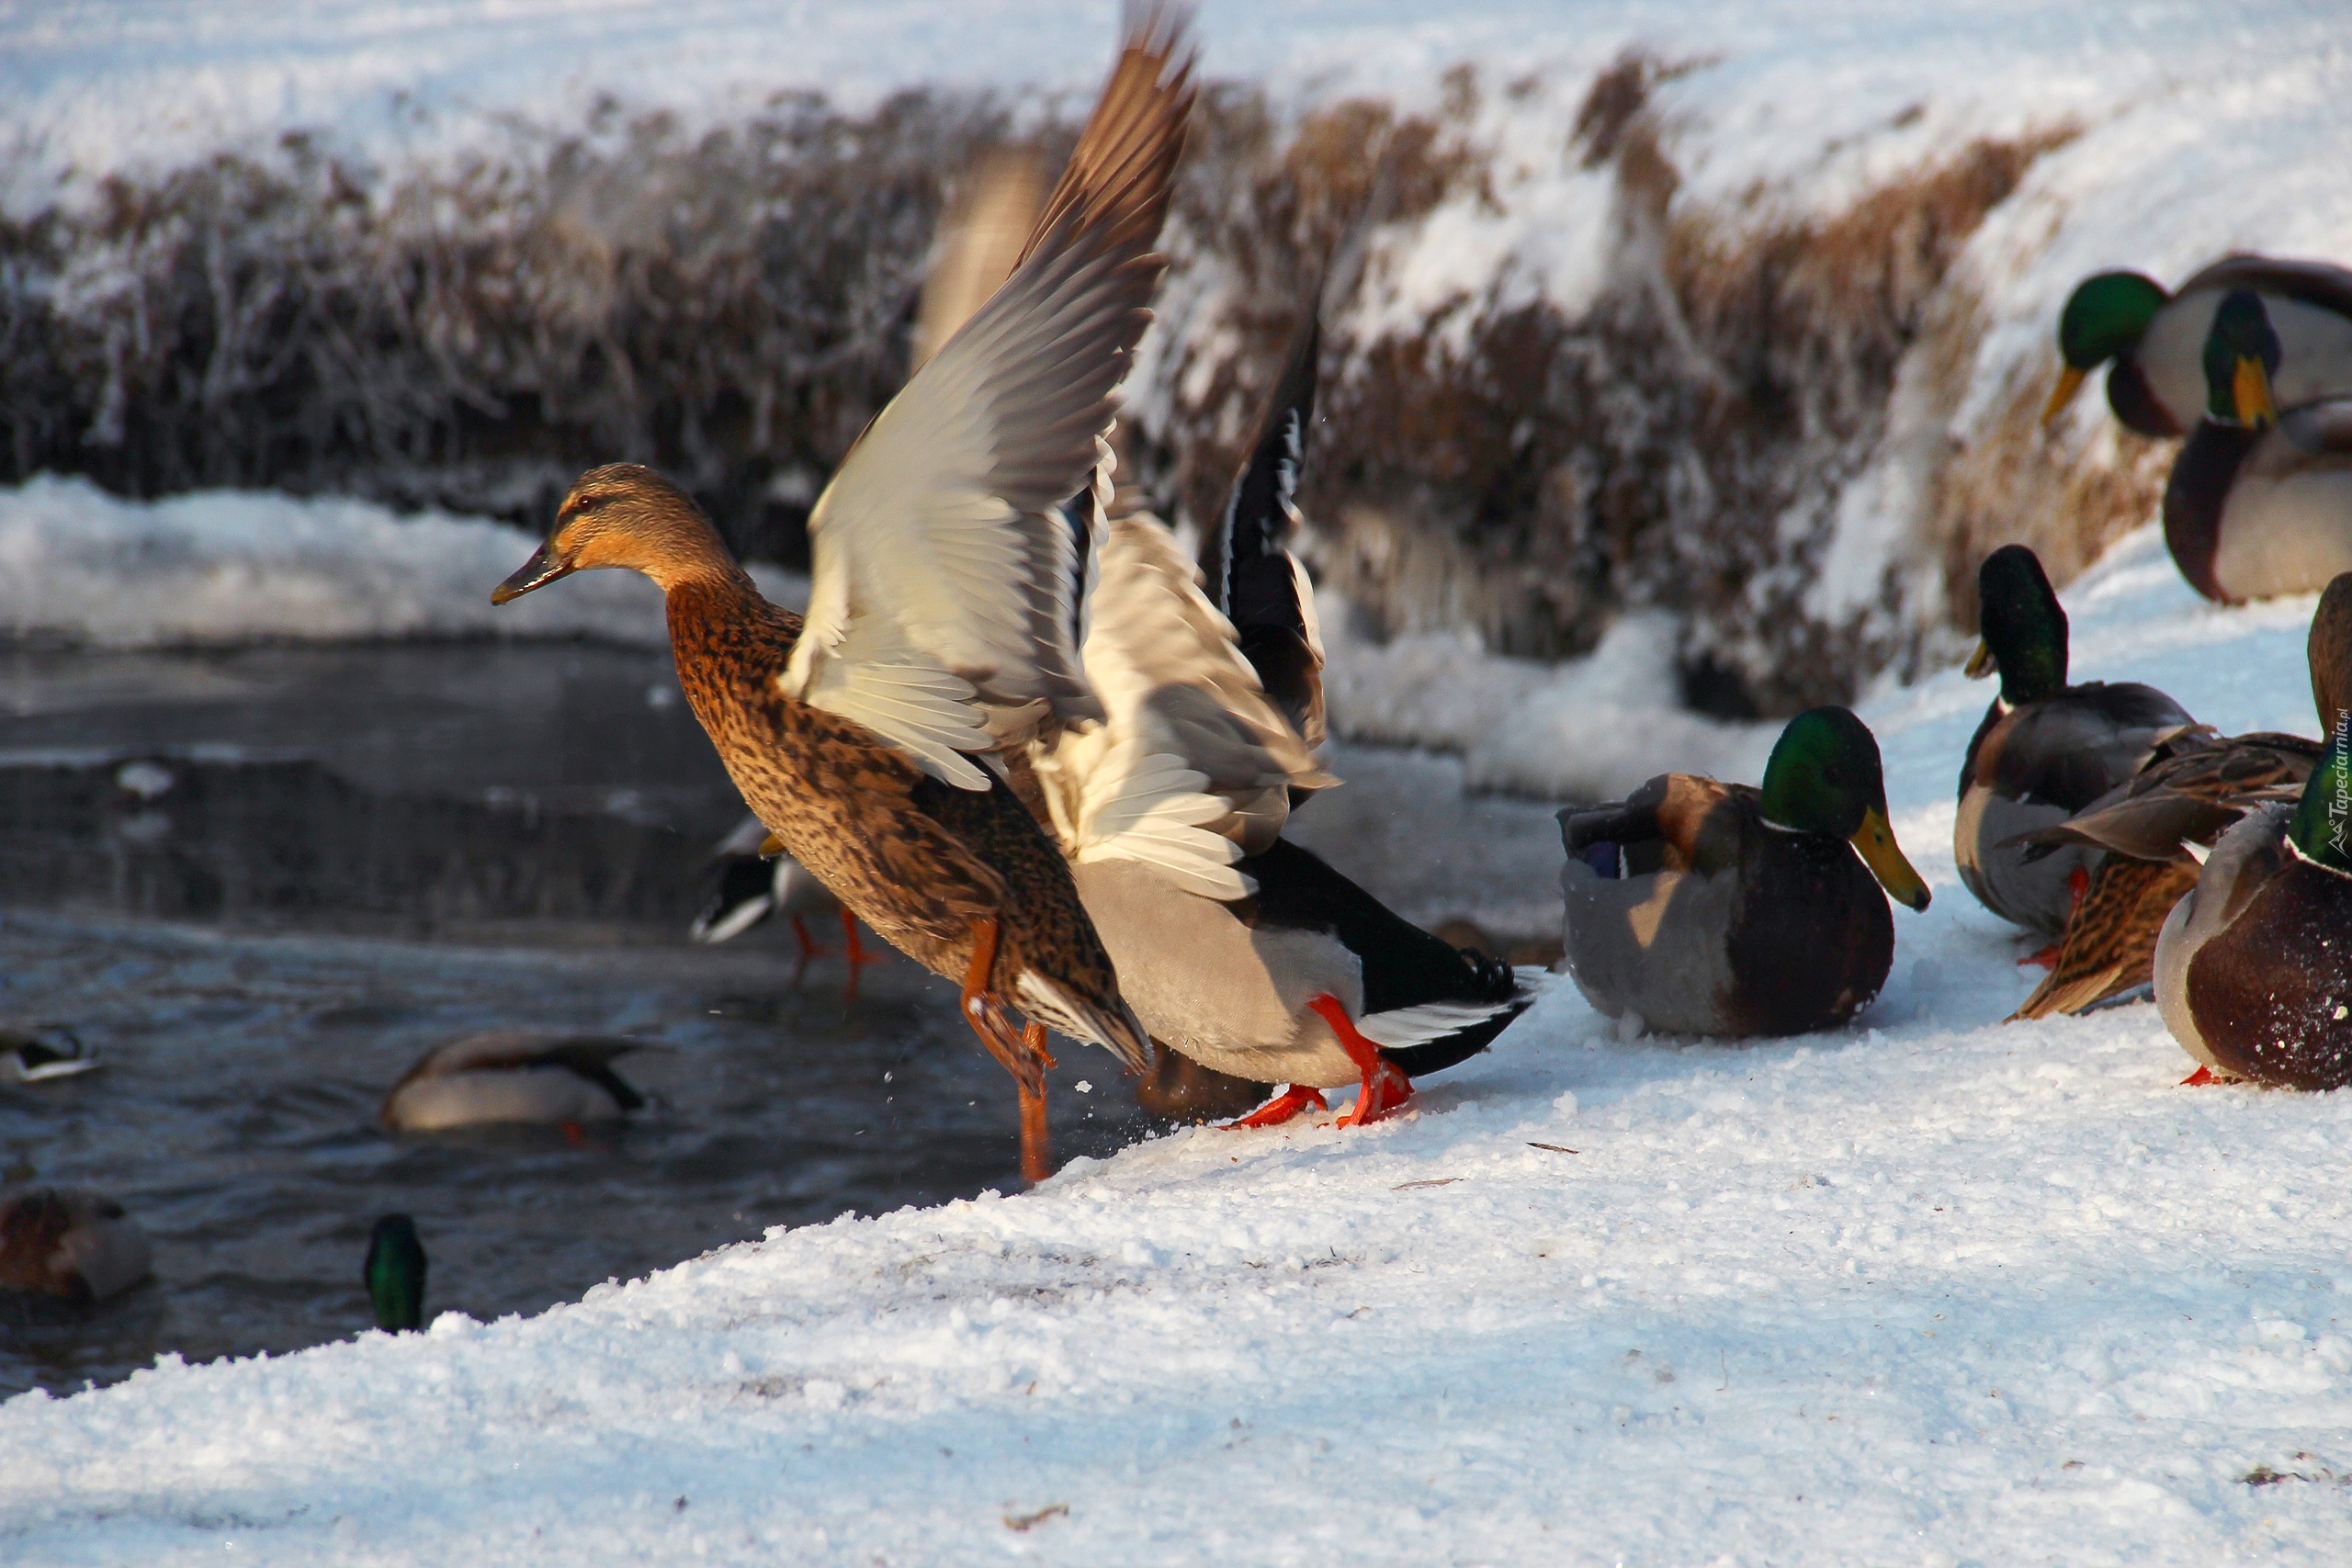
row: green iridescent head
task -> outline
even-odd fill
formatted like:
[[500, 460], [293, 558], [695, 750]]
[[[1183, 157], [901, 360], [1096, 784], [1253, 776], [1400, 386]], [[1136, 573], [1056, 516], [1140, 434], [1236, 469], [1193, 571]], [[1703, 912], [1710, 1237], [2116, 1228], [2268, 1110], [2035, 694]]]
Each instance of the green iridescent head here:
[[2208, 415], [2218, 422], [2259, 429], [2276, 421], [2277, 413], [2271, 388], [2282, 356], [2281, 343], [2258, 294], [2241, 288], [2225, 296], [2218, 307], [2203, 350], [2202, 363], [2209, 391]]
[[2170, 299], [2163, 288], [2146, 276], [2128, 270], [2098, 273], [2078, 283], [2061, 312], [2057, 339], [2064, 363], [2060, 380], [2041, 417], [2046, 426], [2068, 405], [2090, 371], [2108, 361], [2129, 354], [2137, 346], [2156, 312]]
[[1763, 815], [1768, 822], [1796, 831], [1848, 839], [1890, 896], [1917, 910], [1927, 908], [1930, 892], [1900, 851], [1888, 825], [1881, 754], [1871, 733], [1849, 709], [1832, 705], [1807, 710], [1791, 720], [1774, 746], [1761, 784]]
[[2334, 726], [2328, 745], [2308, 781], [2300, 804], [2289, 829], [2289, 837], [2306, 858], [2337, 871], [2352, 874], [2352, 723], [2340, 721]]
[[421, 1328], [428, 1261], [411, 1217], [402, 1213], [384, 1214], [376, 1224], [362, 1271], [379, 1327], [393, 1332]]
[[2065, 687], [2069, 658], [2067, 617], [2034, 552], [2023, 545], [2009, 545], [1992, 552], [1980, 566], [1978, 583], [1981, 644], [1968, 666], [1968, 674], [1978, 677], [1998, 668], [2002, 698], [2013, 707]]

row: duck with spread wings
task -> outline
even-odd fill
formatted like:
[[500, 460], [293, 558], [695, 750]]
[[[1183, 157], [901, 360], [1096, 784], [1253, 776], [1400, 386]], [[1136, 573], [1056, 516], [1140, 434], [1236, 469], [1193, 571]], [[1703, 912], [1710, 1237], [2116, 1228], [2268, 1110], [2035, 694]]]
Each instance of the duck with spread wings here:
[[1071, 647], [1072, 542], [1058, 509], [1102, 458], [1115, 401], [1166, 263], [1155, 247], [1194, 93], [1193, 52], [1182, 19], [1155, 10], [1131, 19], [1119, 60], [1012, 275], [874, 419], [811, 512], [812, 592], [806, 622], [763, 599], [693, 501], [646, 468], [617, 464], [586, 473], [564, 501], [546, 545], [493, 595], [502, 603], [581, 569], [634, 568], [662, 587], [682, 687], [748, 804], [790, 853], [882, 938], [961, 987], [967, 1021], [1019, 1086], [1024, 1175], [1049, 1174], [1045, 1099], [1046, 1026], [1103, 1046], [1139, 1071], [1149, 1049], [1062, 858], [987, 758], [1101, 713]]

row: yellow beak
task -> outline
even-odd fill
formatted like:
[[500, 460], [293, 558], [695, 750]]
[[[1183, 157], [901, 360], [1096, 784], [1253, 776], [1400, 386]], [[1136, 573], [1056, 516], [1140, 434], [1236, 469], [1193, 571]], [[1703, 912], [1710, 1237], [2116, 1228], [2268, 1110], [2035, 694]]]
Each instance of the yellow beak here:
[[764, 835], [755, 853], [762, 859], [774, 859], [785, 853], [785, 845], [773, 832]]
[[1931, 896], [1928, 888], [1900, 851], [1883, 811], [1871, 809], [1850, 840], [1888, 896], [1917, 911], [1924, 911], [1929, 905]]
[[1981, 640], [1964, 667], [1964, 675], [1971, 679], [1981, 679], [1996, 672], [1998, 665], [1987, 644]]
[[2069, 404], [2086, 380], [2087, 372], [2071, 366], [2064, 367], [2060, 378], [2041, 413], [2040, 423], [2046, 429]]
[[2267, 372], [2259, 358], [2240, 356], [2233, 378], [2233, 396], [2239, 423], [2251, 428], [2260, 429], [2276, 421], [2277, 413]]

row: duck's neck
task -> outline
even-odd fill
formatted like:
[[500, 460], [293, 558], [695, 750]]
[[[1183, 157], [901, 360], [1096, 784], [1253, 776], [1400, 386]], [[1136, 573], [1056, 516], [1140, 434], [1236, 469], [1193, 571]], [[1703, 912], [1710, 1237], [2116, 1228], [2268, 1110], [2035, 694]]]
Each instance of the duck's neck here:
[[664, 585], [666, 619], [674, 658], [683, 680], [692, 666], [714, 672], [739, 663], [755, 665], [758, 678], [768, 681], [780, 671], [801, 630], [802, 618], [763, 598], [749, 575], [729, 564], [723, 572], [684, 575]]

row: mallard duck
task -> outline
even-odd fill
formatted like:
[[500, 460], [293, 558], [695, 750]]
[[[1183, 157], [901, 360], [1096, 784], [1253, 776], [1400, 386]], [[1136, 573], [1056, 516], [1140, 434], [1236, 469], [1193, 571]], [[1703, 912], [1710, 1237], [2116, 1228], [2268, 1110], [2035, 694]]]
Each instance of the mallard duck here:
[[746, 802], [790, 853], [885, 940], [960, 987], [969, 1025], [1017, 1082], [1025, 1175], [1050, 1174], [1045, 1101], [1047, 1023], [1142, 1070], [1149, 1050], [1062, 859], [988, 758], [1102, 711], [1080, 674], [1071, 637], [1072, 543], [1059, 503], [1079, 491], [1103, 455], [1114, 401], [1166, 261], [1154, 251], [1193, 96], [1192, 53], [1177, 20], [1148, 12], [1132, 24], [1119, 61], [1012, 274], [867, 426], [811, 511], [811, 604], [806, 622], [763, 600], [696, 504], [650, 469], [626, 463], [590, 470], [565, 498], [547, 543], [492, 595], [501, 604], [582, 569], [637, 569], [662, 587], [681, 685]]
[[2192, 887], [2169, 914], [2158, 937], [2154, 967], [2155, 996], [2167, 1028], [2200, 1066], [2192, 1082], [2218, 1074], [2287, 1088], [2330, 1089], [2352, 1082], [2352, 738], [2339, 723], [2296, 804], [2268, 804], [2250, 813], [2222, 837]]
[[2065, 367], [2041, 416], [2046, 426], [2067, 406], [2091, 370], [2112, 359], [2107, 391], [2112, 412], [2130, 428], [2149, 437], [2177, 437], [2194, 429], [2208, 400], [2203, 352], [2220, 300], [2232, 290], [2252, 290], [2266, 301], [2278, 323], [2284, 350], [2275, 388], [2283, 407], [2352, 392], [2352, 273], [2329, 264], [2235, 254], [2210, 265], [2185, 281], [2176, 296], [2136, 271], [2111, 271], [2092, 275], [2075, 287], [2061, 313], [2057, 340]]
[[379, 1328], [394, 1333], [417, 1330], [423, 1326], [423, 1304], [429, 1263], [412, 1218], [403, 1213], [379, 1216], [374, 1226], [361, 1273]]
[[2165, 492], [2163, 514], [2166, 544], [2188, 582], [2209, 599], [2230, 602], [2312, 591], [2352, 565], [2352, 395], [2287, 406], [2280, 401], [2281, 339], [2262, 297], [2246, 289], [2225, 294], [2214, 313], [2203, 359], [2209, 396], [2204, 416], [2177, 461]]
[[413, 1065], [387, 1095], [379, 1114], [385, 1126], [406, 1132], [432, 1132], [481, 1123], [585, 1124], [614, 1120], [644, 1105], [643, 1096], [616, 1073], [611, 1064], [618, 1055], [643, 1048], [644, 1042], [613, 1038], [548, 1036], [511, 1031], [492, 1031], [466, 1036], [432, 1049]]
[[1981, 644], [1966, 668], [1973, 678], [1998, 671], [2001, 688], [1968, 745], [1959, 780], [1954, 849], [1961, 878], [1983, 904], [2006, 919], [2053, 938], [2060, 934], [2101, 852], [2080, 843], [2050, 850], [2023, 843], [2021, 836], [2071, 818], [2134, 774], [2164, 737], [2195, 722], [2176, 702], [2152, 687], [2133, 682], [2067, 684], [2067, 617], [2031, 549], [2012, 544], [1989, 554], [1979, 569]]
[[51, 1081], [93, 1071], [105, 1066], [104, 1062], [85, 1049], [71, 1030], [47, 1025], [26, 1028], [0, 1026], [0, 1083], [24, 1084]]
[[1843, 1024], [1876, 997], [1891, 967], [1894, 937], [1887, 897], [1924, 911], [1931, 894], [1899, 850], [1887, 819], [1880, 751], [1868, 728], [1847, 708], [1826, 705], [1792, 717], [1774, 745], [1760, 788], [1683, 774], [1658, 775], [1623, 801], [1559, 813], [1567, 860], [1563, 874], [1566, 959], [1580, 992], [1602, 1014], [1663, 1032], [1727, 1036], [1786, 1035]]
[[[2012, 1017], [2026, 1019], [2079, 1011], [2150, 984], [2157, 935], [2171, 908], [2199, 878], [2198, 854], [2250, 810], [2268, 803], [2297, 800], [2321, 753], [2323, 743], [2298, 736], [2262, 732], [2224, 739], [2204, 725], [2165, 740], [2135, 776], [2070, 820], [2026, 836], [2027, 842], [2090, 844], [2107, 852], [2066, 928], [2052, 973]], [[2352, 572], [2338, 576], [2323, 594], [2307, 637], [2307, 660], [2315, 705], [2324, 729], [2332, 730], [2352, 702]]]
[[790, 857], [772, 848], [773, 837], [756, 817], [751, 817], [712, 851], [712, 894], [688, 929], [691, 940], [708, 944], [723, 943], [779, 914], [788, 919], [795, 932], [803, 964], [825, 954], [807, 928], [807, 917], [837, 919], [844, 931], [846, 960], [853, 969], [874, 961], [862, 943], [856, 919], [813, 874]]
[[146, 1235], [115, 1201], [83, 1190], [34, 1185], [0, 1190], [0, 1296], [32, 1304], [44, 1300], [75, 1308], [89, 1307], [122, 1292], [149, 1276], [153, 1251]]

